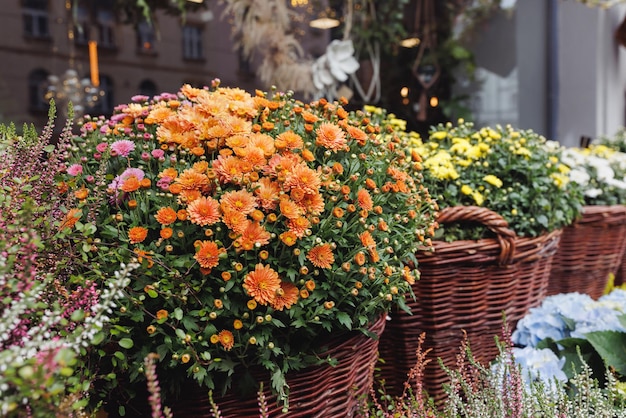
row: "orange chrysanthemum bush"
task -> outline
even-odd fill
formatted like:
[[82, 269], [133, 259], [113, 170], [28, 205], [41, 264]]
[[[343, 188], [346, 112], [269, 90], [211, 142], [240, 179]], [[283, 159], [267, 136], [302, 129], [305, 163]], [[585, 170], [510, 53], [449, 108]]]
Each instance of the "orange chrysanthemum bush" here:
[[137, 96], [132, 104], [118, 106], [111, 119], [86, 119], [69, 153], [64, 180], [83, 212], [81, 223], [91, 223], [95, 229], [90, 264], [105, 271], [124, 261], [140, 261], [121, 307], [112, 315], [113, 326], [102, 337], [103, 352], [111, 364], [107, 373], [127, 372], [131, 382], [140, 378], [143, 361], [150, 351], [158, 354], [160, 367], [167, 370], [167, 384], [177, 385], [176, 377], [191, 377], [207, 388], [229, 388], [235, 369], [264, 367], [275, 391], [286, 396], [286, 372], [329, 360], [316, 357], [328, 337], [363, 328], [402, 301], [420, 272], [405, 267], [420, 246], [428, 246], [436, 206], [420, 182], [420, 171], [392, 140], [380, 140], [380, 128], [369, 123], [366, 113], [345, 111], [346, 103], [318, 101], [306, 105], [281, 92], [248, 94], [241, 89], [220, 87], [217, 80], [211, 88], [198, 89], [186, 85], [176, 94], [163, 94], [152, 99]]

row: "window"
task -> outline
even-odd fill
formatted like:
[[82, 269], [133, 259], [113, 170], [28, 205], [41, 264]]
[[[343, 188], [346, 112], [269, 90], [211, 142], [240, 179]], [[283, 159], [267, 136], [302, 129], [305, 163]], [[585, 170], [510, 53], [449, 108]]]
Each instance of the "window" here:
[[109, 116], [112, 114], [115, 103], [113, 84], [112, 78], [106, 75], [100, 75], [100, 84], [101, 94], [99, 99], [93, 108], [87, 112], [93, 115], [102, 115]]
[[157, 86], [152, 80], [146, 79], [140, 83], [139, 88], [139, 94], [147, 96], [151, 98], [156, 95], [157, 95]]
[[115, 48], [115, 39], [114, 35], [115, 29], [115, 18], [113, 9], [99, 5], [96, 16], [98, 35], [98, 45], [105, 48]]
[[49, 32], [48, 9], [47, 0], [23, 0], [22, 5], [22, 11], [24, 30], [24, 34], [29, 37], [36, 38], [49, 38], [50, 36]]
[[47, 71], [42, 69], [36, 69], [31, 72], [28, 77], [28, 96], [29, 110], [36, 113], [48, 111], [48, 103], [45, 97], [47, 90], [48, 82], [47, 80], [49, 75]]
[[183, 34], [183, 58], [185, 59], [198, 60], [203, 58], [202, 47], [202, 30], [199, 26], [187, 25], [183, 27], [182, 36]]
[[138, 24], [137, 29], [137, 40], [138, 52], [148, 54], [155, 52], [155, 31], [153, 25], [148, 22], [144, 20]]
[[74, 39], [76, 44], [81, 45], [87, 45], [90, 38], [89, 13], [88, 9], [86, 5], [82, 3], [78, 3], [76, 10], [76, 24], [74, 27]]

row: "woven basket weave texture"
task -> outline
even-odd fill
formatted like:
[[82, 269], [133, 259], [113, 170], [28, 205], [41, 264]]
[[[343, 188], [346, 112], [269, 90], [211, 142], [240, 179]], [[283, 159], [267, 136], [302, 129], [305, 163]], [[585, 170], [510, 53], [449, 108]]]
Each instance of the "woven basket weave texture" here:
[[564, 229], [559, 249], [554, 259], [548, 290], [549, 295], [574, 292], [585, 293], [596, 299], [602, 296], [608, 281], [610, 273], [620, 275], [619, 269], [622, 265], [626, 248], [626, 205], [613, 205], [611, 206], [584, 206], [583, 211], [583, 216], [574, 223]]
[[442, 384], [449, 380], [436, 359], [441, 358], [445, 365], [453, 368], [461, 342], [466, 334], [475, 359], [487, 363], [499, 354], [493, 337], [501, 334], [503, 312], [510, 328], [532, 307], [538, 306], [546, 295], [553, 257], [557, 250], [561, 234], [559, 230], [537, 237], [517, 237], [500, 215], [486, 208], [469, 206], [444, 208], [437, 219], [440, 224], [456, 222], [479, 222], [491, 230], [496, 237], [473, 241], [435, 242], [435, 252], [418, 254], [418, 267], [422, 277], [412, 286], [416, 299], [407, 301], [413, 315], [397, 310], [393, 311], [380, 343], [381, 356], [385, 361], [379, 375], [385, 379], [389, 392], [399, 394], [410, 370], [415, 364], [419, 337], [422, 332], [427, 333], [423, 348], [430, 350], [424, 378], [424, 388], [438, 401], [444, 397]]

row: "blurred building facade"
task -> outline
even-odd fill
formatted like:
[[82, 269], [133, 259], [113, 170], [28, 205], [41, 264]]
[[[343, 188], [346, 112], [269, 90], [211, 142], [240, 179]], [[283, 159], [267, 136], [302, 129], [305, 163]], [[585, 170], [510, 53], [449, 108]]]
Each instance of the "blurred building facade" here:
[[[69, 67], [75, 69], [81, 79], [91, 77], [88, 41], [97, 41], [99, 83], [104, 95], [89, 113], [109, 115], [116, 104], [128, 102], [133, 95], [176, 92], [183, 83], [199, 86], [210, 84], [212, 79], [219, 78], [223, 85], [240, 87], [247, 90], [266, 89], [255, 75], [254, 61], [247, 60], [235, 49], [231, 34], [232, 25], [223, 15], [223, 7], [219, 1], [205, 1], [203, 6], [182, 18], [159, 10], [152, 26], [148, 22], [124, 23], [113, 8], [114, 0], [80, 0], [78, 8], [69, 13], [69, 0], [3, 0], [0, 10], [0, 122], [33, 123], [40, 129], [46, 122], [48, 104], [44, 97], [49, 75], [62, 76]], [[592, 9], [572, 0], [502, 0], [503, 9], [484, 25], [469, 45], [475, 54], [478, 68], [476, 80], [466, 80], [460, 75], [457, 90], [469, 94], [471, 110], [478, 125], [511, 123], [517, 128], [534, 130], [567, 145], [578, 145], [581, 136], [609, 135], [625, 124], [626, 93], [626, 47], [619, 45], [614, 35], [626, 12], [625, 5], [606, 10]], [[330, 37], [330, 32], [311, 29], [301, 20], [299, 35], [307, 52], [313, 57], [323, 54]]]
[[[47, 120], [48, 101], [44, 98], [50, 74], [60, 77], [70, 68], [75, 69], [80, 78], [90, 78], [90, 58], [88, 44], [90, 40], [96, 41], [99, 85], [104, 94], [95, 107], [86, 113], [109, 115], [117, 104], [126, 103], [136, 94], [152, 95], [164, 92], [175, 93], [184, 82], [199, 87], [210, 84], [214, 78], [219, 78], [223, 85], [250, 89], [263, 88], [256, 79], [252, 65], [234, 49], [231, 37], [231, 24], [223, 16], [223, 7], [216, 1], [211, 1], [183, 18], [161, 10], [157, 11], [153, 24], [143, 21], [134, 24], [121, 21], [119, 11], [114, 10], [112, 0], [79, 0], [77, 9], [70, 10], [74, 0], [4, 0], [0, 9], [0, 122], [13, 122], [19, 127], [24, 123], [34, 123], [40, 130]], [[307, 37], [311, 48], [323, 51], [328, 41], [318, 33]]]

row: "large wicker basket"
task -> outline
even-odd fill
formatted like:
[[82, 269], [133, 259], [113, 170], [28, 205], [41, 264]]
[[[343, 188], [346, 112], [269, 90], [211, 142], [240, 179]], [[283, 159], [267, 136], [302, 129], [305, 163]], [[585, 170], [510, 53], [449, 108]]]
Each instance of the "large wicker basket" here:
[[[275, 394], [271, 390], [271, 384], [268, 378], [256, 378], [263, 382], [265, 400], [269, 417], [311, 418], [348, 417], [358, 416], [359, 410], [372, 386], [375, 363], [378, 359], [378, 342], [386, 324], [386, 315], [382, 315], [367, 330], [377, 337], [373, 338], [359, 331], [329, 340], [327, 351], [319, 354], [320, 359], [331, 358], [336, 360], [336, 366], [326, 364], [306, 368], [286, 375], [289, 388], [289, 408], [287, 413], [283, 412]], [[188, 387], [182, 388], [180, 396], [176, 399], [166, 399], [163, 403], [172, 409], [175, 418], [199, 418], [215, 416], [207, 391], [191, 383]], [[213, 399], [223, 418], [259, 418], [260, 412], [258, 394], [254, 393], [243, 396], [230, 392], [223, 396], [214, 395]], [[126, 407], [127, 417], [140, 417], [151, 416], [147, 399], [143, 397], [143, 401], [135, 402], [132, 408]], [[160, 380], [164, 380], [167, 376], [159, 376]], [[265, 376], [266, 372], [259, 375]]]
[[506, 221], [498, 214], [488, 209], [479, 207], [454, 207], [441, 210], [438, 220], [440, 224], [459, 222], [479, 222], [495, 233], [495, 238], [474, 241], [436, 242], [434, 253], [421, 253], [417, 255], [421, 277], [413, 286], [416, 299], [407, 301], [413, 315], [397, 310], [393, 311], [380, 343], [381, 357], [384, 361], [380, 372], [389, 393], [399, 394], [406, 380], [408, 371], [415, 365], [419, 336], [423, 332], [427, 333], [423, 349], [430, 349], [429, 362], [425, 369], [424, 387], [435, 400], [443, 397], [442, 383], [447, 382], [447, 375], [437, 362], [440, 357], [447, 366], [453, 367], [463, 337], [466, 333], [476, 360], [487, 362], [495, 358], [498, 352], [493, 337], [500, 335], [502, 327], [502, 313], [504, 312], [511, 327], [532, 307], [539, 305], [546, 295], [552, 259], [558, 247], [561, 230], [534, 238], [521, 238], [509, 229]]
[[585, 293], [596, 299], [602, 295], [609, 279], [609, 274], [618, 274], [626, 248], [626, 205], [612, 205], [610, 206], [584, 206], [583, 211], [583, 217], [564, 229], [559, 250], [555, 256], [549, 283], [548, 294], [553, 294], [574, 292]]

